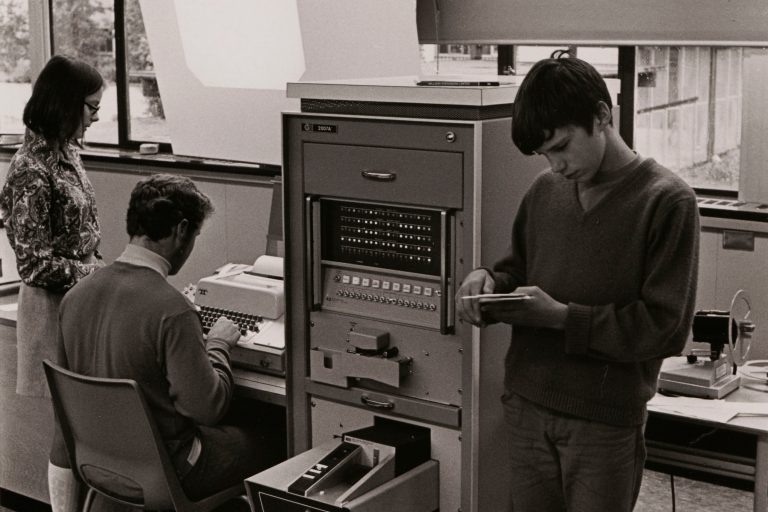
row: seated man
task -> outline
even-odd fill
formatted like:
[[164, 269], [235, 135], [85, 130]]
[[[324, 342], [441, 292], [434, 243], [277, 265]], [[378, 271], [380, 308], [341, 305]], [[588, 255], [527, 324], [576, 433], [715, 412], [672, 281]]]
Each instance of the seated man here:
[[[66, 295], [60, 309], [60, 365], [78, 373], [100, 377], [134, 379], [140, 384], [188, 496], [193, 499], [212, 494], [283, 460], [285, 456], [284, 433], [260, 424], [245, 427], [220, 424], [230, 405], [234, 384], [229, 355], [240, 335], [237, 325], [221, 316], [204, 338], [200, 318], [194, 306], [165, 280], [179, 271], [191, 253], [204, 222], [214, 212], [211, 202], [189, 178], [161, 173], [139, 181], [132, 193], [127, 214], [127, 230], [131, 241], [116, 261], [83, 280]], [[53, 462], [68, 466], [63, 442], [54, 440]]]

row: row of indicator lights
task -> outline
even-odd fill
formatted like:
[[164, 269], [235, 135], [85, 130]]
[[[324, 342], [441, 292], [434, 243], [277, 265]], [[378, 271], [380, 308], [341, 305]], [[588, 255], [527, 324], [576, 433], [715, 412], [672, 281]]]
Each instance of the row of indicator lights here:
[[381, 250], [371, 249], [366, 249], [346, 246], [342, 246], [341, 249], [342, 253], [361, 256], [372, 256], [384, 258], [401, 262], [420, 263], [432, 264], [432, 259], [431, 257], [403, 254]]
[[403, 220], [420, 221], [429, 221], [430, 217], [428, 215], [404, 213], [395, 211], [364, 208], [347, 207], [343, 207], [340, 209], [342, 214], [353, 215], [357, 216], [362, 215], [390, 218], [394, 218]]
[[343, 284], [350, 284], [354, 286], [368, 287], [396, 292], [411, 293], [417, 295], [432, 296], [435, 292], [432, 287], [423, 287], [420, 285], [412, 285], [408, 283], [391, 282], [384, 280], [374, 279], [357, 276], [352, 276], [345, 274], [340, 277]]
[[407, 250], [419, 252], [424, 252], [428, 253], [432, 252], [432, 247], [412, 244], [383, 241], [361, 238], [341, 236], [340, 241], [344, 243], [366, 245], [394, 249]]
[[405, 240], [417, 242], [431, 242], [432, 238], [431, 236], [425, 236], [401, 233], [393, 232], [385, 230], [354, 228], [346, 226], [342, 226], [341, 231], [347, 233], [356, 234], [359, 236], [373, 236], [386, 239], [396, 238], [401, 240]]
[[346, 225], [353, 225], [377, 228], [379, 227], [402, 230], [421, 231], [427, 232], [431, 231], [430, 225], [410, 224], [366, 219], [352, 218], [341, 218], [342, 222]]

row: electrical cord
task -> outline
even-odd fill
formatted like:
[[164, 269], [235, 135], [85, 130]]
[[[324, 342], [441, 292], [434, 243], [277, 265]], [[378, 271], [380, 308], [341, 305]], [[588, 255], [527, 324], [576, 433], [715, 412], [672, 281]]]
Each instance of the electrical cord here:
[[752, 360], [744, 363], [740, 368], [740, 373], [746, 378], [764, 383], [768, 383], [768, 360]]
[[742, 382], [742, 386], [758, 391], [768, 393], [768, 360], [752, 360], [744, 363], [738, 370], [740, 376], [748, 382]]
[[674, 475], [670, 473], [671, 500], [672, 504], [672, 512], [676, 512], [676, 505], [675, 488]]

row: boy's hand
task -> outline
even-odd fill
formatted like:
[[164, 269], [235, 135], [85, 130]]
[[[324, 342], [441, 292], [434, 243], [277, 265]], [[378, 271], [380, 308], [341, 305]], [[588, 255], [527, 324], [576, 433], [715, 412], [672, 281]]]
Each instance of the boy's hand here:
[[456, 307], [457, 314], [460, 320], [466, 321], [477, 326], [482, 327], [486, 325], [483, 319], [479, 303], [477, 299], [465, 299], [462, 297], [493, 293], [495, 282], [491, 274], [486, 269], [475, 269], [464, 280], [458, 290], [455, 297]]

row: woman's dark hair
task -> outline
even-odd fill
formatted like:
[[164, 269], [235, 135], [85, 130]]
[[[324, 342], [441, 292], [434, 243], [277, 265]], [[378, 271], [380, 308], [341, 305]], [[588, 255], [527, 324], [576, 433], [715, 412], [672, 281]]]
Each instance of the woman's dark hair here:
[[525, 154], [531, 154], [553, 135], [555, 129], [570, 125], [581, 126], [591, 135], [594, 119], [599, 113], [599, 102], [604, 102], [611, 110], [612, 106], [611, 97], [604, 80], [594, 67], [582, 60], [575, 58], [566, 58], [567, 52], [563, 52], [556, 58], [545, 59], [538, 62], [530, 69], [520, 86], [513, 105], [512, 138], [516, 146]]
[[126, 221], [127, 232], [130, 237], [145, 236], [155, 241], [168, 237], [176, 225], [184, 219], [188, 221], [192, 232], [196, 232], [215, 209], [209, 198], [199, 190], [191, 179], [183, 176], [167, 174], [155, 174], [140, 181], [132, 191]]
[[86, 97], [99, 91], [104, 85], [103, 78], [95, 68], [86, 63], [64, 55], [55, 55], [47, 62], [35, 82], [31, 96], [26, 105], [23, 114], [23, 122], [31, 130], [41, 135], [50, 142], [63, 143], [74, 135], [82, 123], [84, 105]]

